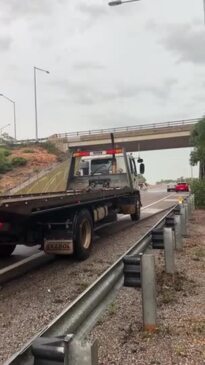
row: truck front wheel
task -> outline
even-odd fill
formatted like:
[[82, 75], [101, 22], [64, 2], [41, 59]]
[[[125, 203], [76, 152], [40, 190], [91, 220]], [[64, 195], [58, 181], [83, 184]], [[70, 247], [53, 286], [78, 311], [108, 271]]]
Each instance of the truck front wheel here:
[[140, 211], [141, 205], [139, 200], [137, 200], [136, 204], [135, 213], [131, 214], [130, 217], [131, 215], [131, 220], [134, 221], [138, 221], [140, 218]]
[[1, 257], [5, 258], [10, 256], [13, 252], [15, 250], [16, 246], [15, 244], [13, 245], [6, 245], [0, 244], [0, 257]]
[[80, 211], [76, 216], [73, 223], [73, 232], [74, 240], [73, 238], [75, 256], [80, 260], [84, 260], [88, 258], [90, 254], [92, 248], [93, 236], [93, 223], [92, 218], [88, 210], [84, 209], [84, 210]]

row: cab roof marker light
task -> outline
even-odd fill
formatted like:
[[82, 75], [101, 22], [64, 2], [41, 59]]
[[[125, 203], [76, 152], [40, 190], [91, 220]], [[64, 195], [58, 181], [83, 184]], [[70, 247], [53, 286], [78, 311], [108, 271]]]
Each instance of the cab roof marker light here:
[[77, 152], [73, 153], [73, 157], [83, 157], [90, 156], [90, 152], [83, 151], [81, 152]]

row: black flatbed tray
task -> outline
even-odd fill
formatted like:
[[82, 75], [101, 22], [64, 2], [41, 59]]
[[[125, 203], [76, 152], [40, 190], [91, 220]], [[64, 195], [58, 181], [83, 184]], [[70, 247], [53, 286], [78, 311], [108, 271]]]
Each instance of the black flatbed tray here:
[[60, 209], [82, 204], [96, 202], [96, 200], [100, 201], [105, 199], [118, 197], [128, 195], [133, 193], [129, 187], [123, 188], [104, 188], [96, 190], [78, 190], [69, 190], [65, 192], [52, 193], [30, 194], [0, 196], [0, 215], [3, 216], [6, 214], [7, 216], [12, 215], [20, 215], [27, 216], [45, 213], [49, 211], [59, 210]]

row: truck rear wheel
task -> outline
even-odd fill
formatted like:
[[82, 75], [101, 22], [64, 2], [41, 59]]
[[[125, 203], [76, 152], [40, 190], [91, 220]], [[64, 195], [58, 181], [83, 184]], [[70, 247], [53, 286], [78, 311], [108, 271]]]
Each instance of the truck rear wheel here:
[[76, 257], [80, 260], [84, 260], [88, 258], [90, 254], [92, 248], [93, 236], [93, 223], [92, 218], [88, 210], [84, 209], [77, 214], [74, 220], [73, 233], [74, 231], [74, 252]]
[[0, 257], [8, 257], [12, 254], [16, 247], [15, 243], [14, 245], [1, 245], [0, 243]]
[[136, 204], [136, 208], [135, 212], [136, 213], [130, 214], [132, 222], [133, 221], [138, 221], [140, 218], [140, 209], [141, 205], [139, 200], [137, 200]]

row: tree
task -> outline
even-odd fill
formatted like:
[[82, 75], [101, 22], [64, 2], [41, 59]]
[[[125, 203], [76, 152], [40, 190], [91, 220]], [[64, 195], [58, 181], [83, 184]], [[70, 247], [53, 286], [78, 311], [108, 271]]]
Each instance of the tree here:
[[193, 166], [197, 164], [199, 161], [199, 178], [201, 179], [205, 179], [205, 115], [195, 126], [192, 132], [191, 136], [192, 142], [194, 146], [194, 150], [191, 152], [190, 157], [190, 164]]

